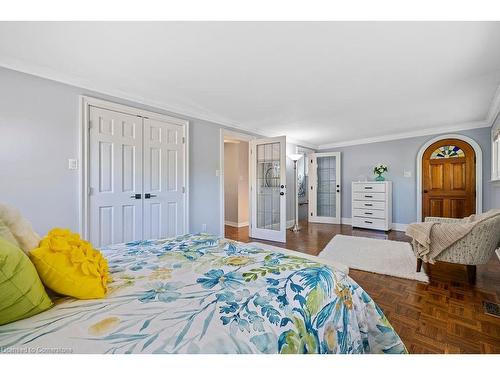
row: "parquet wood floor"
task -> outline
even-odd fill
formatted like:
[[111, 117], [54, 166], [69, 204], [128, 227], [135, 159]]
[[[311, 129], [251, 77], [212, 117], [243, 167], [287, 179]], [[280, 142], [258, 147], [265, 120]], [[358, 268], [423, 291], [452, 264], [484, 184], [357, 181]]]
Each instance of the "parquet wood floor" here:
[[[411, 353], [500, 353], [500, 318], [487, 315], [483, 311], [482, 300], [500, 303], [500, 263], [497, 257], [493, 257], [488, 264], [477, 267], [477, 279], [474, 285], [468, 284], [465, 266], [443, 263], [438, 263], [429, 267], [424, 265], [430, 277], [429, 284], [356, 270], [350, 270], [350, 276], [369, 293], [383, 311], [404, 342]], [[411, 241], [403, 232], [392, 231], [388, 233], [357, 229], [347, 225], [315, 224], [301, 223], [302, 230], [297, 233], [288, 231], [286, 244], [270, 242], [270, 244], [310, 254], [317, 255], [336, 234], [405, 241]], [[248, 227], [236, 228], [226, 226], [226, 237], [243, 242], [260, 241], [248, 237]]]

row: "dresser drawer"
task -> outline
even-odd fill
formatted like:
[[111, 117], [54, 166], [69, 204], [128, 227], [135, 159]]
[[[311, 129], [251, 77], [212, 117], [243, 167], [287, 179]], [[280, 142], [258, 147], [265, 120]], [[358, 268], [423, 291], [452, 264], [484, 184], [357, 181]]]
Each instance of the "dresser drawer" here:
[[363, 209], [353, 209], [353, 216], [355, 217], [368, 218], [372, 218], [385, 219], [386, 214], [384, 210]]
[[377, 201], [360, 201], [354, 200], [353, 203], [353, 209], [357, 209], [357, 208], [362, 209], [369, 208], [367, 209], [385, 210], [385, 202]]
[[384, 183], [370, 183], [366, 182], [368, 183], [353, 183], [353, 191], [356, 192], [385, 192], [386, 190], [386, 184]]
[[385, 220], [379, 219], [365, 218], [353, 217], [352, 220], [352, 226], [355, 227], [359, 227], [373, 229], [383, 230], [387, 230], [391, 229], [387, 225]]
[[356, 200], [366, 200], [385, 201], [386, 199], [386, 195], [387, 194], [383, 193], [359, 192], [354, 192], [353, 195], [353, 199]]

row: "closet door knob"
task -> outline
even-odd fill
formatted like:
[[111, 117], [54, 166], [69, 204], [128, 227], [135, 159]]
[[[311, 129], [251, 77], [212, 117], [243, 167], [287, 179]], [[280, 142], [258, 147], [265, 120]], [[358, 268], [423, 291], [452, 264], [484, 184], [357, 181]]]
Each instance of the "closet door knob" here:
[[133, 199], [141, 199], [141, 194], [133, 194], [135, 195], [131, 195], [130, 198]]
[[145, 199], [149, 199], [152, 198], [157, 197], [157, 195], [148, 193], [145, 194]]

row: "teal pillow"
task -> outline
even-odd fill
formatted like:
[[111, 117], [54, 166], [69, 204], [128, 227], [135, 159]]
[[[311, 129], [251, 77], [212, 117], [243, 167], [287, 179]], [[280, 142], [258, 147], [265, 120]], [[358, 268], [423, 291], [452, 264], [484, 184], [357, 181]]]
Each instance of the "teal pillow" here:
[[4, 238], [0, 237], [0, 325], [5, 324], [32, 316], [46, 310], [52, 306], [52, 302], [48, 296], [34, 266], [24, 252]]

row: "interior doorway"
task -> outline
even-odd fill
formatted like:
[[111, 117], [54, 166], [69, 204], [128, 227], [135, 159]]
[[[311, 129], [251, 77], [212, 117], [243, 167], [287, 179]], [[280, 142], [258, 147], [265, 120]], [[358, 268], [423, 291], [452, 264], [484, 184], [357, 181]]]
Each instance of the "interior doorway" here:
[[229, 230], [232, 234], [236, 231], [248, 231], [250, 213], [249, 176], [249, 141], [254, 138], [245, 134], [233, 132], [225, 130], [221, 130], [221, 218], [220, 231], [222, 236], [226, 237]]
[[309, 180], [309, 163], [310, 157], [314, 152], [314, 150], [308, 148], [297, 146], [296, 151], [297, 154], [301, 154], [304, 156], [297, 161], [297, 193], [298, 215], [298, 221], [307, 221], [309, 213], [309, 196], [308, 192]]

